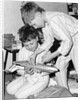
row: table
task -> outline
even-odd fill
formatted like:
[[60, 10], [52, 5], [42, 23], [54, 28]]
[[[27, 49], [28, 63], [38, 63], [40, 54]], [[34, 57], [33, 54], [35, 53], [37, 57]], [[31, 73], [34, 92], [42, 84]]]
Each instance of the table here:
[[[8, 54], [11, 53], [12, 53], [12, 61], [16, 61], [16, 55], [19, 51], [19, 49], [13, 49], [9, 47], [4, 47], [5, 52], [6, 51], [4, 64], [4, 70], [6, 69], [6, 65], [8, 57]], [[3, 75], [4, 79], [4, 96], [5, 94], [5, 75], [7, 74], [9, 74], [4, 71], [4, 76]], [[11, 76], [14, 76], [14, 73], [9, 73], [13, 75]]]
[[8, 54], [11, 53], [12, 53], [12, 61], [16, 61], [16, 55], [19, 51], [19, 49], [15, 49], [4, 47], [4, 48], [6, 51], [5, 59], [4, 66], [4, 70], [6, 67], [7, 60], [8, 58]]

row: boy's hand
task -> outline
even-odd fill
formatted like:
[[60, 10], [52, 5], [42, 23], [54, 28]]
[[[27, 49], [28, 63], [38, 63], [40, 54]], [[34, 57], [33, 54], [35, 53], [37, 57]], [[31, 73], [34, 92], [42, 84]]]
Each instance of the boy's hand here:
[[24, 68], [26, 73], [32, 75], [34, 74], [34, 71], [32, 67], [31, 69], [31, 65], [28, 65], [28, 66]]
[[34, 69], [35, 72], [37, 73], [41, 73], [42, 71], [38, 69]]

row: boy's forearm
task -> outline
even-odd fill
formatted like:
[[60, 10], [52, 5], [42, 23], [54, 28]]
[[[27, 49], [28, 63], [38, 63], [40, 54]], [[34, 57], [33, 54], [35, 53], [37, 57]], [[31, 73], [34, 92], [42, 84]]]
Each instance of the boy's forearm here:
[[43, 63], [51, 61], [52, 59], [56, 57], [61, 55], [58, 50], [54, 52], [43, 57]]
[[48, 56], [47, 57], [48, 61], [51, 61], [52, 59], [61, 55], [58, 51], [56, 51], [50, 54], [52, 55]]
[[58, 50], [53, 53], [52, 54], [52, 58], [54, 58], [61, 55], [61, 54]]

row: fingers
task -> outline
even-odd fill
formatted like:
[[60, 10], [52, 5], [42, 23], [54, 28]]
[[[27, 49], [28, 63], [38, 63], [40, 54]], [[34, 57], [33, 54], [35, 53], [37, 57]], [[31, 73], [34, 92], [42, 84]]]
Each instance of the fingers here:
[[29, 66], [25, 67], [25, 72], [28, 74], [32, 75], [36, 72], [37, 73], [41, 73], [41, 70], [37, 69], [34, 67], [35, 68], [31, 67], [34, 65], [30, 64]]
[[29, 66], [28, 64], [27, 67], [25, 67], [26, 74], [27, 73], [31, 75], [34, 74], [34, 71], [32, 67], [33, 66], [30, 62]]
[[33, 70], [37, 73], [41, 73], [41, 70], [35, 69]]
[[26, 67], [25, 71], [26, 73], [31, 75], [35, 73], [34, 72], [32, 68], [30, 67]]

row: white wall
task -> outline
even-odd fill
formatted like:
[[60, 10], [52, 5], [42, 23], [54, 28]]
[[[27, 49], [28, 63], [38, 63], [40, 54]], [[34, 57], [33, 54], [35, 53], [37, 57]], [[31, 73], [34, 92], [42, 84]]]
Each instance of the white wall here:
[[[21, 2], [19, 1], [8, 1], [4, 0], [4, 33], [11, 33], [16, 36], [16, 39], [18, 39], [18, 37], [17, 32], [19, 28], [23, 25], [23, 23], [21, 19], [20, 8]], [[37, 2], [38, 4], [46, 10], [49, 11], [59, 11], [67, 13], [67, 4], [65, 3], [57, 3], [51, 2], [53, 3], [43, 2]], [[8, 66], [10, 66], [12, 63], [12, 56], [13, 55], [9, 54], [7, 65]]]
[[[23, 23], [21, 19], [20, 8], [21, 2], [19, 1], [6, 1], [4, 0], [4, 33], [13, 33], [16, 37], [17, 38], [18, 37], [17, 34], [18, 29], [23, 25]], [[67, 7], [66, 3], [58, 3], [50, 2], [52, 3], [44, 2], [37, 2], [38, 4], [46, 10], [48, 11], [52, 10], [53, 11], [59, 11], [67, 13]]]
[[11, 33], [16, 36], [17, 39], [17, 32], [19, 28], [23, 25], [23, 23], [21, 19], [20, 8], [21, 2], [17, 1], [6, 1], [4, 0], [4, 33]]
[[59, 2], [35, 2], [38, 4], [47, 11], [58, 11], [66, 13], [68, 13], [67, 8], [67, 3]]

